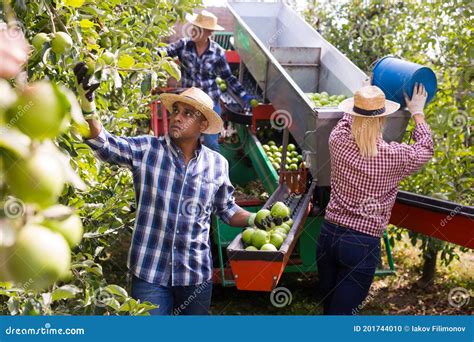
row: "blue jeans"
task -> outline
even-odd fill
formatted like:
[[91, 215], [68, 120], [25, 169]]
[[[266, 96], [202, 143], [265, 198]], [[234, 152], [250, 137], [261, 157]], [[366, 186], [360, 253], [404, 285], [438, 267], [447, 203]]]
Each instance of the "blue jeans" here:
[[317, 247], [317, 259], [320, 293], [323, 303], [325, 315], [353, 315], [358, 313], [362, 307], [362, 303], [367, 296], [380, 258], [380, 238], [369, 235], [325, 221], [322, 225]]
[[133, 275], [132, 284], [132, 297], [142, 302], [147, 301], [153, 303], [159, 307], [150, 311], [150, 315], [208, 315], [211, 301], [212, 291], [212, 281], [205, 282], [201, 284], [193, 286], [165, 286], [149, 283]]
[[[220, 153], [220, 149], [218, 141], [219, 134], [203, 134], [204, 138], [204, 145], [217, 152]], [[213, 109], [217, 114], [221, 115], [221, 108], [219, 103], [215, 105]]]

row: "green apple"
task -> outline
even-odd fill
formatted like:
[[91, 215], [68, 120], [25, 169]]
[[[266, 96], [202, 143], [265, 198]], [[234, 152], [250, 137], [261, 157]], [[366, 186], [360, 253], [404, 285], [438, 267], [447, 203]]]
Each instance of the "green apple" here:
[[43, 81], [38, 81], [32, 83], [28, 86], [20, 93], [16, 102], [7, 112], [7, 121], [32, 138], [41, 140], [48, 138], [53, 138], [60, 134], [66, 127], [67, 113], [60, 100], [54, 88], [49, 82]]
[[42, 223], [44, 226], [50, 228], [51, 230], [61, 234], [66, 240], [71, 248], [79, 244], [82, 238], [83, 234], [83, 227], [81, 219], [78, 215], [73, 214], [66, 218], [62, 220], [54, 220], [50, 219], [43, 222]]
[[270, 243], [276, 247], [276, 249], [279, 249], [283, 243], [284, 242], [284, 238], [281, 234], [277, 233], [273, 233], [275, 234], [271, 234], [270, 241]]
[[25, 159], [18, 159], [6, 168], [6, 181], [12, 194], [27, 203], [36, 203], [42, 208], [48, 207], [56, 202], [63, 189], [65, 181], [65, 177], [63, 173], [62, 166], [56, 157], [42, 153], [35, 152]]
[[242, 233], [242, 240], [246, 246], [251, 244], [252, 236], [256, 230], [257, 229], [251, 228], [246, 228]]
[[269, 234], [266, 231], [259, 229], [255, 231], [252, 236], [251, 242], [253, 246], [259, 249], [264, 245], [270, 242], [270, 238]]
[[41, 51], [43, 46], [45, 43], [50, 41], [48, 34], [42, 32], [37, 34], [36, 34], [32, 40], [32, 44], [35, 49], [39, 51]]
[[262, 251], [278, 251], [278, 250], [274, 245], [270, 243], [265, 243], [267, 244], [262, 245], [260, 249]]
[[282, 202], [279, 201], [274, 204], [273, 205], [270, 211], [271, 216], [275, 218], [285, 218], [290, 216], [290, 209]]
[[270, 214], [270, 210], [266, 209], [262, 209], [258, 211], [255, 218], [255, 225], [260, 228], [262, 229], [266, 228], [268, 219], [269, 219]]
[[112, 52], [108, 51], [106, 51], [102, 54], [102, 58], [106, 65], [113, 65], [115, 62], [115, 56]]
[[63, 32], [56, 32], [53, 36], [51, 43], [51, 47], [54, 52], [58, 54], [62, 54], [66, 53], [70, 51], [73, 45], [73, 42], [71, 38], [67, 33]]
[[67, 274], [70, 267], [70, 249], [66, 241], [61, 235], [50, 230], [40, 225], [29, 224], [21, 229], [7, 263], [7, 269], [14, 282], [23, 283], [27, 283], [29, 288], [38, 289], [43, 289], [51, 285], [58, 279]]
[[258, 106], [259, 104], [258, 100], [254, 99], [253, 98], [250, 102], [251, 107], [254, 108]]
[[283, 223], [279, 226], [284, 229], [285, 229], [286, 234], [291, 230], [291, 226], [284, 222], [285, 223]]

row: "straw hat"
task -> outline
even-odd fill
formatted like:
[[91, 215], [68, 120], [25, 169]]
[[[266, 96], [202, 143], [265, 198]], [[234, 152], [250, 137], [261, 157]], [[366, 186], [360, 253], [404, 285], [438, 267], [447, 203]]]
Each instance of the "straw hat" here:
[[186, 20], [192, 24], [199, 27], [210, 30], [215, 31], [220, 31], [225, 29], [221, 26], [217, 24], [217, 17], [213, 14], [205, 10], [204, 10], [200, 12], [201, 13], [191, 15], [189, 14], [186, 15]]
[[204, 92], [200, 88], [191, 87], [179, 94], [164, 93], [159, 96], [168, 111], [172, 113], [172, 107], [175, 102], [180, 102], [191, 105], [205, 116], [209, 124], [208, 128], [202, 133], [209, 134], [217, 134], [223, 130], [223, 122], [219, 115], [212, 109], [214, 105], [212, 99]]
[[349, 98], [341, 102], [338, 107], [341, 111], [355, 116], [366, 117], [379, 117], [386, 116], [395, 112], [400, 108], [400, 104], [389, 100], [386, 100], [385, 95], [381, 89], [375, 86], [365, 86], [356, 91], [353, 98]]

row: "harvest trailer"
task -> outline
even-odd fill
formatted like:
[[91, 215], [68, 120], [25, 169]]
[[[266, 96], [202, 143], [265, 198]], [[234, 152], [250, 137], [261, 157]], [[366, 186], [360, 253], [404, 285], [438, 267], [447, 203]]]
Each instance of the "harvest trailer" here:
[[[227, 127], [236, 137], [232, 143], [221, 143], [221, 153], [229, 160], [231, 181], [235, 185], [245, 185], [259, 178], [269, 195], [268, 200], [248, 199], [238, 201], [239, 205], [252, 212], [269, 207], [277, 201], [282, 201], [290, 208], [293, 225], [279, 251], [247, 251], [242, 241], [240, 230], [227, 225], [214, 216], [212, 220], [212, 239], [215, 264], [214, 281], [226, 286], [236, 286], [239, 290], [270, 291], [275, 288], [284, 272], [316, 272], [316, 243], [330, 193], [330, 168], [328, 144], [329, 133], [343, 115], [332, 102], [315, 103], [307, 94], [312, 93], [351, 96], [369, 77], [310, 26], [296, 12], [283, 2], [229, 2], [228, 7], [234, 19], [234, 31], [215, 34], [214, 39], [226, 49], [227, 60], [248, 92], [258, 98], [261, 103], [249, 112], [245, 110], [240, 99], [228, 90], [222, 94], [223, 117], [227, 123]], [[391, 224], [469, 248], [474, 248], [474, 208], [411, 193], [399, 191], [390, 220]], [[411, 115], [407, 111], [401, 110], [388, 117], [383, 136], [385, 140], [401, 142]], [[152, 103], [151, 127], [155, 135], [167, 134], [167, 112], [158, 100]], [[395, 273], [389, 240], [386, 233], [383, 238], [386, 253], [375, 275], [387, 275]], [[294, 144], [303, 158], [303, 167], [287, 171], [285, 163], [289, 144]], [[277, 167], [272, 163], [263, 147], [271, 140], [281, 143], [281, 164]], [[310, 202], [316, 209], [309, 216]]]

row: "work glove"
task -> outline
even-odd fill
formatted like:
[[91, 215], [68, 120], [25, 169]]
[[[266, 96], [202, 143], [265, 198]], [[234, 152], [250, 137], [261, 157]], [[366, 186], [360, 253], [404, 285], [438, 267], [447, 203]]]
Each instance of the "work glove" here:
[[85, 62], [79, 62], [74, 68], [74, 73], [76, 77], [77, 89], [79, 94], [79, 98], [82, 110], [85, 117], [94, 113], [96, 109], [94, 99], [94, 92], [100, 85], [100, 83], [94, 83], [90, 84], [90, 75], [88, 75], [88, 68]]
[[419, 114], [424, 115], [423, 110], [427, 99], [427, 95], [428, 95], [422, 83], [415, 83], [414, 89], [413, 90], [413, 94], [411, 99], [409, 99], [406, 93], [404, 93], [404, 97], [407, 105], [407, 109], [408, 109], [412, 116], [416, 114]]

